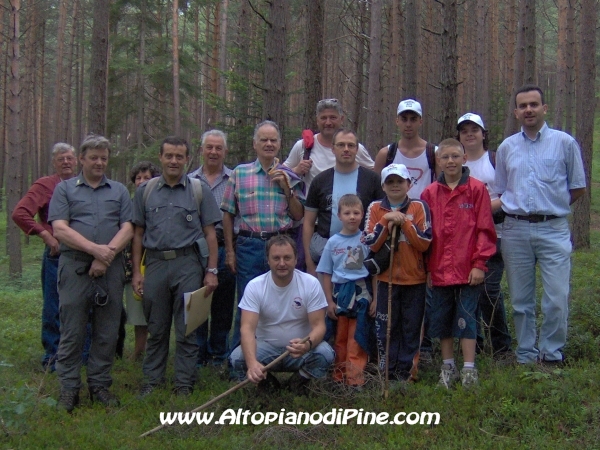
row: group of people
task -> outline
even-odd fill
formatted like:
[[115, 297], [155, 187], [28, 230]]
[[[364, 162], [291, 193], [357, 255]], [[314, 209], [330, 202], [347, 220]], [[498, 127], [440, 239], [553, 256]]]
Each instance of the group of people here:
[[[61, 386], [59, 405], [71, 412], [80, 401], [82, 353], [89, 321], [92, 330], [86, 377], [91, 399], [110, 406], [119, 404], [110, 387], [126, 280], [123, 250], [131, 244], [131, 286], [127, 300], [128, 321], [136, 326], [135, 355], [144, 353], [141, 398], [164, 386], [172, 321], [175, 327], [175, 393], [189, 396], [195, 384], [197, 365], [228, 363], [233, 377], [268, 386], [279, 383], [264, 367], [287, 350], [288, 354], [274, 369], [294, 372], [287, 383], [300, 393], [312, 378], [323, 378], [333, 368], [333, 380], [360, 388], [365, 382], [364, 371], [369, 358], [401, 383], [417, 379], [419, 361], [429, 339], [440, 339], [442, 362], [439, 384], [447, 388], [460, 379], [466, 388], [479, 382], [474, 358], [487, 330], [494, 354], [512, 352], [500, 282], [506, 267], [517, 341], [516, 362], [521, 364], [562, 362], [567, 328], [571, 245], [567, 217], [570, 205], [586, 191], [580, 148], [572, 137], [546, 126], [546, 107], [540, 87], [527, 85], [515, 95], [515, 114], [522, 128], [493, 151], [487, 149], [487, 131], [479, 114], [467, 113], [457, 121], [457, 135], [434, 145], [419, 137], [424, 114], [416, 99], [401, 100], [395, 117], [401, 139], [379, 150], [374, 162], [353, 131], [343, 127], [344, 115], [338, 99], [319, 100], [316, 110], [318, 134], [298, 141], [282, 164], [277, 157], [282, 144], [278, 124], [267, 120], [256, 125], [253, 140], [256, 160], [230, 169], [224, 163], [227, 152], [226, 134], [214, 129], [201, 136], [202, 166], [187, 175], [191, 149], [185, 140], [172, 136], [163, 140], [159, 152], [162, 174], [148, 162], [135, 166], [130, 177], [137, 188], [132, 201], [126, 187], [104, 176], [111, 149], [105, 137], [90, 135], [83, 141], [78, 156], [70, 145], [56, 144], [52, 152], [56, 175], [37, 180], [12, 213], [14, 221], [28, 234], [38, 234], [46, 244], [42, 268], [43, 297], [42, 334], [45, 366], [54, 363]], [[186, 337], [182, 295], [203, 286], [213, 295], [210, 321]], [[541, 302], [544, 319], [538, 336], [536, 328], [535, 267], [540, 266], [544, 291]], [[393, 252], [391, 266], [369, 270], [366, 259], [386, 249]], [[459, 373], [453, 354], [455, 337], [460, 340], [464, 366]]]

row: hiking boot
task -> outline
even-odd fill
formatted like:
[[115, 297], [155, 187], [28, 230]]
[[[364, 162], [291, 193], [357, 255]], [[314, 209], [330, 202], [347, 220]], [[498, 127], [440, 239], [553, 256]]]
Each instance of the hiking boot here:
[[292, 376], [288, 379], [288, 389], [293, 393], [298, 396], [308, 396], [308, 385], [311, 379], [303, 377], [299, 372], [294, 372]]
[[140, 389], [138, 396], [138, 399], [142, 399], [148, 396], [158, 388], [160, 386], [154, 384], [146, 383], [145, 385], [144, 383]]
[[456, 366], [452, 366], [448, 364], [443, 364], [441, 367], [441, 372], [440, 372], [438, 385], [449, 389], [451, 385], [455, 383], [460, 377], [458, 370]]
[[281, 388], [281, 385], [278, 379], [271, 373], [267, 373], [266, 379], [260, 381], [257, 386], [257, 393], [260, 394], [269, 395]]
[[193, 393], [193, 389], [189, 386], [179, 386], [174, 388], [173, 392], [176, 396], [181, 397], [188, 397]]
[[461, 379], [463, 388], [467, 389], [478, 385], [478, 373], [477, 369], [473, 368], [463, 368], [461, 371]]
[[89, 386], [90, 399], [92, 402], [97, 401], [108, 407], [119, 407], [120, 403], [117, 397], [109, 391], [106, 387], [102, 386]]
[[79, 390], [73, 391], [61, 390], [57, 406], [58, 410], [59, 409], [65, 410], [66, 412], [71, 413], [79, 404]]

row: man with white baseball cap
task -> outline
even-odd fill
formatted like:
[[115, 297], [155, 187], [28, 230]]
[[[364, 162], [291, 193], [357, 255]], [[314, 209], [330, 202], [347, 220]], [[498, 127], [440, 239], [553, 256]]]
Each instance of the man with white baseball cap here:
[[436, 178], [435, 163], [435, 145], [426, 141], [419, 136], [419, 131], [423, 123], [421, 103], [413, 99], [407, 99], [400, 102], [397, 109], [396, 123], [401, 136], [400, 140], [384, 147], [377, 154], [375, 162], [375, 171], [381, 173], [382, 169], [392, 163], [405, 165], [408, 169], [411, 176], [411, 187], [409, 193], [409, 198], [420, 198], [421, 192]]
[[[496, 233], [498, 237], [496, 253], [487, 262], [488, 272], [484, 281], [484, 288], [479, 297], [479, 306], [484, 323], [489, 330], [490, 342], [495, 357], [500, 358], [509, 354], [512, 341], [507, 325], [503, 294], [500, 285], [504, 270], [504, 263], [501, 252], [502, 216], [495, 213], [494, 218]], [[493, 187], [495, 175], [495, 152], [488, 150], [488, 133], [480, 116], [473, 113], [466, 113], [457, 120], [457, 138], [464, 147], [467, 160], [465, 164], [470, 169], [470, 175], [486, 185], [491, 198], [492, 212], [501, 212], [501, 201], [499, 197], [494, 191]], [[483, 334], [478, 333], [477, 341], [480, 348], [484, 346]]]

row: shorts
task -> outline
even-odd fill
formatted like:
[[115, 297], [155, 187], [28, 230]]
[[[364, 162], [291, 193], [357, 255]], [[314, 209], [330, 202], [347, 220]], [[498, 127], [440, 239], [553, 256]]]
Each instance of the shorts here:
[[477, 325], [479, 297], [483, 284], [472, 286], [464, 284], [465, 285], [444, 286], [432, 288], [432, 297], [431, 306], [429, 310], [429, 334], [431, 338], [436, 338], [443, 339], [452, 337], [462, 339], [476, 339], [477, 335]]

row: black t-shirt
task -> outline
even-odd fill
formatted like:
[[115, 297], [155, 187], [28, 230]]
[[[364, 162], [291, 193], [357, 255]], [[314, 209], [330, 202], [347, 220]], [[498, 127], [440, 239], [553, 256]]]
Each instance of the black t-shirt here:
[[[312, 182], [305, 203], [305, 208], [309, 210], [317, 210], [317, 225], [316, 230], [323, 238], [329, 238], [330, 227], [331, 223], [333, 183], [334, 179], [334, 168], [330, 168], [322, 172], [315, 177]], [[372, 201], [379, 200], [384, 197], [384, 193], [381, 187], [380, 176], [375, 172], [369, 169], [359, 166], [358, 171], [358, 178], [356, 192], [348, 192], [348, 194], [356, 194], [361, 199], [365, 215], [368, 207]], [[361, 223], [361, 229], [364, 229], [365, 217]]]

